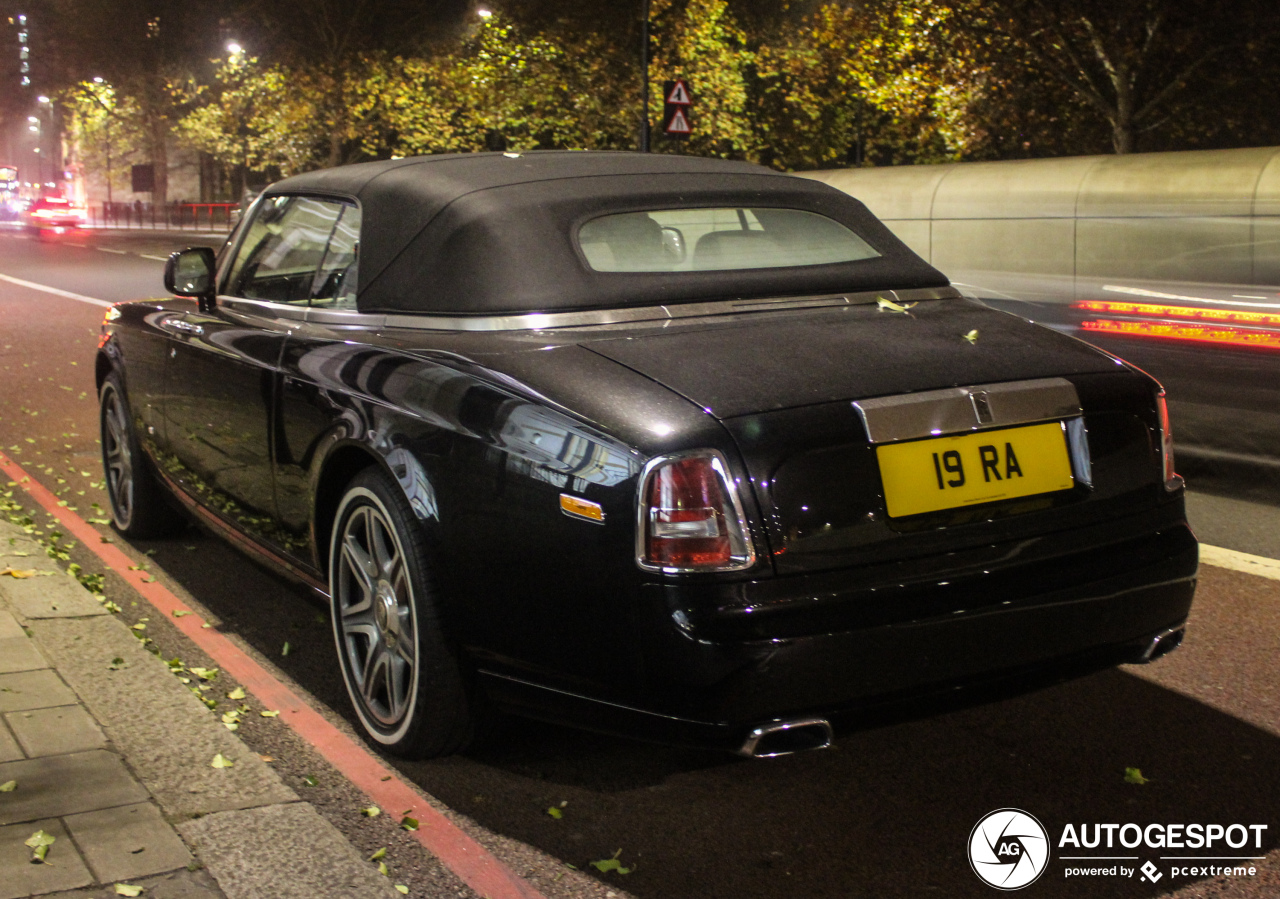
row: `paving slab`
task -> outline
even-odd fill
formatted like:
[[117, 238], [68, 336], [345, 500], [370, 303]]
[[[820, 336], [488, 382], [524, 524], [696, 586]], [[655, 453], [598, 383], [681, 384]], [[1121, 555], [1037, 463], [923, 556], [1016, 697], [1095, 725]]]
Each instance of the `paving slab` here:
[[0, 794], [0, 825], [4, 825], [142, 802], [148, 798], [147, 792], [129, 773], [118, 756], [106, 750], [94, 750], [74, 754], [16, 761], [0, 764], [0, 784], [15, 779], [19, 784], [13, 792]]
[[10, 613], [0, 610], [0, 673], [16, 672], [51, 667], [16, 620]]
[[0, 719], [0, 763], [21, 759], [25, 757], [15, 738], [4, 723]]
[[[146, 891], [143, 895], [144, 899], [226, 899], [210, 875], [204, 870], [192, 871], [183, 870], [159, 876], [129, 879], [127, 883], [143, 887]], [[50, 894], [40, 899], [121, 899], [112, 884], [98, 887]], [[324, 899], [320, 895], [315, 899]]]
[[[61, 823], [55, 817], [17, 825], [0, 826], [0, 870], [6, 873], [0, 884], [0, 899], [12, 899], [80, 887], [93, 883], [93, 878]], [[31, 864], [32, 850], [24, 842], [40, 829], [56, 838], [47, 855], [49, 864]]]
[[40, 669], [0, 675], [0, 713], [73, 704], [77, 701], [75, 695], [52, 669]]
[[48, 576], [40, 576], [23, 579], [6, 579], [14, 582], [3, 584], [12, 608], [20, 618], [27, 619], [58, 617], [75, 617], [107, 615], [107, 610], [71, 575], [56, 569]]
[[[129, 759], [130, 766], [154, 796], [170, 821], [220, 811], [295, 801], [298, 796], [254, 753], [248, 750], [170, 671], [145, 650], [133, 633], [112, 616], [77, 619], [43, 619], [29, 622], [37, 643], [101, 725], [112, 745]], [[214, 769], [209, 764], [218, 753], [235, 761], [233, 768]], [[125, 660], [112, 671], [114, 658]]]
[[248, 810], [223, 812], [177, 825], [180, 833], [190, 843], [229, 899], [366, 899], [398, 899], [399, 895], [373, 865], [362, 858], [345, 838], [309, 804], [295, 803]]
[[27, 756], [31, 758], [72, 753], [106, 747], [106, 741], [101, 729], [85, 709], [77, 704], [59, 707], [11, 712], [4, 715], [5, 720]]
[[127, 807], [102, 810], [64, 817], [64, 821], [95, 878], [101, 882], [128, 880], [183, 868], [195, 861], [183, 841], [165, 820], [157, 807], [150, 803], [140, 803]]

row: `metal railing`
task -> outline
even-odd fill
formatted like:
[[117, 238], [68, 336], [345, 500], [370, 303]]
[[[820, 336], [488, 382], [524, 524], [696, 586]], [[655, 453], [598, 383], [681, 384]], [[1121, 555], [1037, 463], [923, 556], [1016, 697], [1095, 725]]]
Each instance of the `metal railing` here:
[[184, 230], [229, 231], [239, 219], [240, 207], [234, 203], [191, 203], [147, 204], [138, 203], [107, 203], [89, 207], [90, 223], [91, 227]]

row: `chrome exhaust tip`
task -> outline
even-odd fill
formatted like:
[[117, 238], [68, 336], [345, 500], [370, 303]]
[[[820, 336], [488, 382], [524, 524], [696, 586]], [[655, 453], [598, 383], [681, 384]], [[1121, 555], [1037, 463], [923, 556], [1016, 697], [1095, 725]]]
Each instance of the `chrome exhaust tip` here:
[[755, 728], [751, 731], [737, 753], [742, 756], [756, 758], [772, 758], [810, 750], [824, 749], [832, 745], [833, 731], [829, 721], [821, 718], [799, 718], [773, 721]]
[[1185, 634], [1185, 625], [1180, 626], [1163, 631], [1152, 638], [1150, 643], [1138, 659], [1138, 663], [1145, 664], [1157, 659], [1177, 648], [1181, 643]]

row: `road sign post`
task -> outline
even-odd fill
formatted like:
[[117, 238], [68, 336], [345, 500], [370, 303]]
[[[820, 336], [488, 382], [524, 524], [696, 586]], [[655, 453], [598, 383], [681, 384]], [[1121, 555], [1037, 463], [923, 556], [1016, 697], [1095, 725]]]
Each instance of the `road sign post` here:
[[664, 104], [663, 133], [667, 138], [679, 140], [687, 139], [692, 134], [692, 123], [689, 111], [693, 101], [691, 91], [683, 78], [664, 82]]

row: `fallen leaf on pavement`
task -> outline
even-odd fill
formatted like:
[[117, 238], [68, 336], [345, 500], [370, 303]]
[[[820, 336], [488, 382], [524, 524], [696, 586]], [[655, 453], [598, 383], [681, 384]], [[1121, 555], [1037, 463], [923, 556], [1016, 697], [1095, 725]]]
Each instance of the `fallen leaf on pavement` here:
[[625, 875], [631, 873], [634, 868], [627, 868], [622, 866], [619, 860], [622, 849], [618, 849], [612, 857], [608, 859], [593, 861], [589, 863], [603, 873], [611, 871], [616, 871], [620, 874]]
[[239, 700], [244, 699], [246, 696], [245, 690], [241, 687], [237, 687], [227, 694], [228, 699]]
[[365, 807], [360, 809], [361, 814], [366, 817], [375, 817], [381, 814], [381, 809], [376, 806]]
[[1150, 779], [1143, 776], [1140, 769], [1132, 767], [1125, 767], [1124, 778], [1126, 783], [1141, 785], [1147, 783]]
[[0, 792], [12, 792], [16, 790], [17, 786], [17, 780], [11, 780], [0, 785]]
[[218, 769], [225, 768], [229, 768], [234, 766], [234, 762], [219, 753], [214, 756], [210, 766]]
[[0, 570], [0, 575], [8, 575], [16, 579], [21, 579], [30, 578], [36, 576], [37, 571], [33, 569], [17, 569], [7, 566], [2, 570]]
[[136, 897], [145, 892], [145, 888], [140, 886], [123, 883], [114, 883], [114, 890], [117, 895], [128, 897]]
[[46, 859], [50, 846], [55, 842], [56, 838], [42, 830], [39, 830], [34, 833], [25, 841], [25, 845], [33, 849], [32, 857], [34, 861], [40, 863], [47, 863]]

